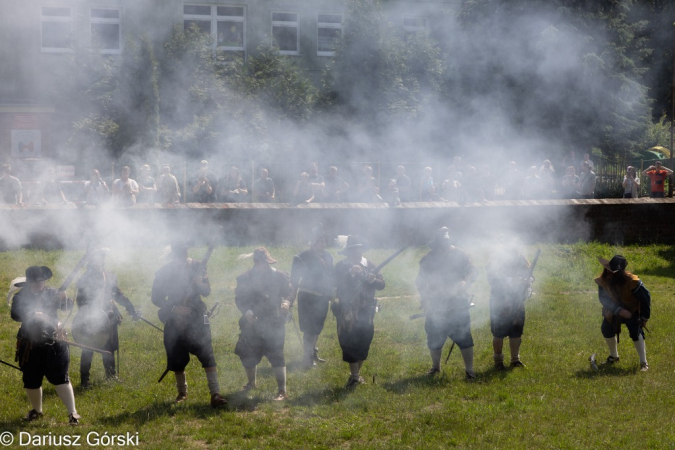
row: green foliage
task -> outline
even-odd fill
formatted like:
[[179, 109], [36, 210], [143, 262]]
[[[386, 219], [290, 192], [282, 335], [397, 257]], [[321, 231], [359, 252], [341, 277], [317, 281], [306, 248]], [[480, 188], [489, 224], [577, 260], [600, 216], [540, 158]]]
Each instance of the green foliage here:
[[339, 107], [343, 115], [352, 116], [359, 121], [365, 120], [377, 127], [387, 123], [402, 120], [411, 120], [423, 113], [426, 102], [439, 91], [444, 65], [440, 57], [440, 50], [426, 34], [406, 37], [388, 20], [378, 0], [349, 0], [346, 5], [343, 36], [336, 48], [336, 53], [324, 77], [324, 100]]

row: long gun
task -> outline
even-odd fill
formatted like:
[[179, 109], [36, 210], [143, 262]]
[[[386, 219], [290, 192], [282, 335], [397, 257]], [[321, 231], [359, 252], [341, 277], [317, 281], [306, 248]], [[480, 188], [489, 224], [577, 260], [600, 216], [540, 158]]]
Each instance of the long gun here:
[[88, 350], [96, 352], [103, 354], [108, 354], [112, 355], [113, 354], [109, 351], [100, 349], [92, 347], [66, 340], [61, 338], [55, 337], [54, 340], [68, 345], [70, 346], [74, 346], [85, 350]]
[[410, 246], [406, 245], [399, 249], [387, 258], [372, 271], [372, 273], [377, 274], [387, 265], [405, 250]]
[[73, 281], [75, 277], [79, 272], [85, 264], [88, 258], [89, 257], [85, 254], [77, 264], [68, 276], [63, 282], [57, 291], [65, 292], [70, 285]]
[[541, 252], [542, 251], [539, 247], [536, 251], [534, 258], [531, 265], [530, 266], [527, 281], [521, 297], [525, 300], [526, 299], [527, 291], [530, 287], [529, 283], [533, 276], [534, 271], [536, 266]]

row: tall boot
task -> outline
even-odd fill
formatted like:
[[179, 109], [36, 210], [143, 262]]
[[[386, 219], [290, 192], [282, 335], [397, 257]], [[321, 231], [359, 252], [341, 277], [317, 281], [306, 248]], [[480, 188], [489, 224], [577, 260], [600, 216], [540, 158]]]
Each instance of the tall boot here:
[[86, 389], [90, 387], [90, 370], [92, 362], [93, 356], [93, 351], [83, 350], [81, 354], [80, 365], [81, 383], [81, 387]]
[[519, 350], [522, 340], [522, 338], [509, 338], [509, 344], [511, 356], [511, 367], [525, 367], [523, 363], [520, 361]]
[[466, 378], [468, 380], [473, 380], [476, 378], [475, 374], [473, 370], [473, 346], [461, 350], [462, 357], [464, 361], [465, 366]]

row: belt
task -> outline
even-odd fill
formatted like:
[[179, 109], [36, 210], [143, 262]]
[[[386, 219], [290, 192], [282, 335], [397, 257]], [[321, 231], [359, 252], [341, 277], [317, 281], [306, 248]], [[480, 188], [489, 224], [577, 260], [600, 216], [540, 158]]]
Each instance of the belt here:
[[180, 316], [185, 316], [187, 317], [192, 316], [192, 308], [187, 307], [179, 305], [177, 305], [172, 308], [171, 313]]

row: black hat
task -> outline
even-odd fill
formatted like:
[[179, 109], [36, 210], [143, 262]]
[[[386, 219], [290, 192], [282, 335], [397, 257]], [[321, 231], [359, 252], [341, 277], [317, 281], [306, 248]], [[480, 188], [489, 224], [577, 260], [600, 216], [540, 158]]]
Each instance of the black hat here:
[[429, 242], [429, 247], [433, 248], [441, 246], [446, 246], [450, 244], [449, 229], [444, 226], [435, 231], [432, 239], [430, 243]]
[[627, 261], [625, 257], [621, 255], [615, 255], [611, 260], [607, 260], [603, 258], [598, 258], [599, 261], [604, 268], [613, 273], [615, 273], [621, 270], [625, 270], [627, 266]]
[[269, 251], [264, 247], [259, 247], [254, 250], [253, 254], [253, 258], [254, 262], [264, 261], [270, 264], [273, 264], [277, 262], [271, 255]]
[[310, 238], [310, 244], [313, 244], [322, 239], [327, 239], [322, 223], [318, 223], [313, 229], [312, 227]]
[[25, 273], [26, 277], [26, 282], [20, 282], [15, 284], [15, 286], [20, 287], [24, 286], [27, 282], [34, 282], [45, 281], [49, 279], [53, 276], [52, 271], [48, 267], [44, 266], [31, 266], [26, 269]]
[[361, 239], [358, 235], [349, 235], [346, 242], [345, 247], [338, 253], [345, 255], [349, 254], [355, 251], [364, 252], [367, 248], [365, 241]]
[[193, 244], [192, 240], [187, 238], [182, 238], [178, 237], [180, 238], [176, 238], [171, 241], [171, 249], [175, 251], [176, 250], [182, 249], [184, 250], [190, 248]]

